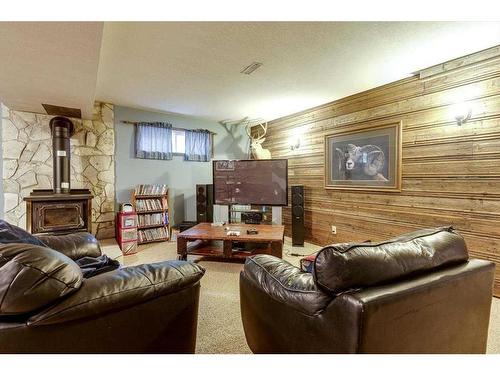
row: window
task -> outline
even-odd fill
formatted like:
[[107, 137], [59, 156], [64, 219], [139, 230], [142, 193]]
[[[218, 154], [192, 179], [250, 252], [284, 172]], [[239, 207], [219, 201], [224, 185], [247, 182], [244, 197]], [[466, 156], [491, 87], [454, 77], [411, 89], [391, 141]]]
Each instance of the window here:
[[172, 132], [172, 152], [175, 154], [180, 154], [184, 155], [185, 151], [185, 131], [183, 130], [178, 130], [174, 129]]
[[194, 130], [185, 130], [185, 151], [184, 160], [190, 161], [207, 162], [211, 160], [212, 154], [212, 135], [210, 131], [201, 129]]
[[135, 158], [168, 160], [172, 160], [173, 155], [184, 156], [184, 160], [191, 161], [207, 162], [211, 160], [213, 149], [212, 134], [210, 131], [201, 129], [188, 130], [184, 129], [174, 129], [170, 123], [162, 122], [152, 122], [150, 123], [140, 122], [136, 125]]
[[142, 122], [137, 124], [136, 129], [136, 145], [135, 149], [137, 158], [153, 159], [168, 160], [172, 160], [172, 124], [162, 122], [146, 123]]

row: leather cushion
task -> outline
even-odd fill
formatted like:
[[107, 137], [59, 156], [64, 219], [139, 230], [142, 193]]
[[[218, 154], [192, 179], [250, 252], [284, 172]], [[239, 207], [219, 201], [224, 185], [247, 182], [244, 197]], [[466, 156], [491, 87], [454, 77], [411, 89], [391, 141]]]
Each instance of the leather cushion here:
[[[305, 256], [304, 258], [300, 259], [300, 268], [303, 272], [307, 272], [312, 273], [314, 268], [314, 264], [317, 254], [318, 253], [316, 253]], [[347, 243], [343, 244], [337, 244], [334, 246], [339, 246], [339, 245], [343, 246], [350, 245], [353, 243]], [[370, 240], [365, 240], [367, 241], [363, 241], [363, 243], [369, 243], [372, 241]]]
[[63, 254], [45, 247], [25, 244], [8, 244], [0, 246], [0, 316], [26, 314], [42, 308], [75, 291], [80, 287], [83, 277], [81, 270], [73, 261]]
[[45, 245], [64, 254], [74, 260], [84, 257], [99, 257], [101, 254], [101, 249], [98, 241], [92, 234], [85, 232], [77, 232], [64, 235], [42, 235], [38, 237]]
[[110, 311], [121, 309], [153, 299], [163, 295], [174, 293], [186, 288], [192, 287], [197, 284], [205, 272], [204, 268], [197, 264], [185, 261], [172, 260], [156, 263], [127, 267], [101, 274], [86, 280], [78, 291], [59, 303], [31, 317], [28, 322], [29, 325], [46, 325], [65, 322], [104, 314]]
[[325, 309], [332, 299], [331, 295], [326, 293], [319, 289], [315, 283], [311, 273], [303, 272], [298, 268], [279, 258], [269, 255], [261, 254], [247, 258], [241, 276], [250, 280], [272, 298], [291, 307], [305, 314], [310, 315], [318, 314]]
[[452, 227], [441, 227], [421, 230], [393, 238], [384, 242], [354, 244], [350, 243], [327, 246], [320, 251], [315, 259], [313, 273], [315, 280], [320, 287], [334, 293], [339, 293], [349, 290], [362, 288], [416, 275], [447, 265], [456, 264], [467, 261], [468, 257], [468, 251], [463, 237], [454, 231]]

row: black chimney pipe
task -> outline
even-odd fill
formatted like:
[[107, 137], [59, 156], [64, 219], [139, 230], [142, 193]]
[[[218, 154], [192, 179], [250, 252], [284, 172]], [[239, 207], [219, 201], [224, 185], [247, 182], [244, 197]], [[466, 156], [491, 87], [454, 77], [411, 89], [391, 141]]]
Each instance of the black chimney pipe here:
[[49, 123], [52, 135], [53, 149], [53, 190], [55, 194], [66, 194], [70, 193], [70, 138], [74, 132], [74, 125], [68, 118], [59, 116], [51, 119]]

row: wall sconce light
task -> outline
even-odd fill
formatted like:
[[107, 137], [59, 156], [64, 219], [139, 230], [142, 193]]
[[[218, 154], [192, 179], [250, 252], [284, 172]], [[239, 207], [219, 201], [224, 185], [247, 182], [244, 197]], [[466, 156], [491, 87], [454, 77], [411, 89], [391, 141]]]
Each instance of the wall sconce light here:
[[472, 113], [472, 111], [470, 107], [467, 103], [463, 102], [464, 103], [458, 103], [453, 106], [453, 113], [458, 126], [460, 126], [470, 120]]
[[304, 134], [306, 134], [308, 130], [308, 125], [304, 125], [306, 126], [302, 126], [292, 129], [290, 133], [289, 134], [288, 142], [291, 151], [294, 151], [300, 148], [301, 144], [301, 140], [304, 141]]
[[296, 137], [291, 137], [289, 141], [290, 147], [291, 150], [293, 151], [299, 148], [300, 146], [300, 139], [297, 135]]

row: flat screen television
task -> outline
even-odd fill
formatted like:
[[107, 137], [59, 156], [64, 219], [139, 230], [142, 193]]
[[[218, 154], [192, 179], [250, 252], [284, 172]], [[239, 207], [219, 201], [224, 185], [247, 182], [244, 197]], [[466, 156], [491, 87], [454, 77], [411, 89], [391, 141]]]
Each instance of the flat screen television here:
[[266, 160], [213, 160], [213, 171], [214, 203], [221, 205], [239, 204], [244, 205], [285, 206], [288, 204], [288, 175], [287, 170], [288, 164], [286, 159], [270, 159]]

